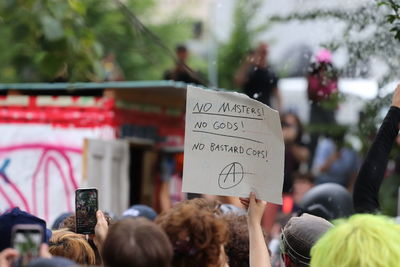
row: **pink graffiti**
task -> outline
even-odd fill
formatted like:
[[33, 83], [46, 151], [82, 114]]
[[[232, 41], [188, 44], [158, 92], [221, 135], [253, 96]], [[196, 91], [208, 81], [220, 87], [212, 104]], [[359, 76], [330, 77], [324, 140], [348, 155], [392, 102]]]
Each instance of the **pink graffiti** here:
[[[48, 217], [48, 206], [49, 202], [48, 200], [49, 190], [48, 186], [49, 184], [48, 179], [49, 181], [49, 166], [51, 162], [56, 166], [61, 176], [64, 188], [65, 194], [66, 196], [71, 197], [71, 195], [70, 191], [68, 187], [68, 183], [63, 171], [62, 172], [62, 167], [58, 161], [57, 160], [57, 159], [52, 156], [49, 156], [45, 164], [45, 204], [44, 202], [45, 208], [45, 217]], [[67, 200], [67, 207], [68, 211], [72, 211], [71, 202]], [[77, 185], [73, 184], [73, 190], [77, 189]]]
[[[26, 198], [16, 185], [3, 173], [0, 173], [0, 177], [3, 178], [16, 194], [20, 199], [22, 201], [27, 212], [31, 212], [30, 211], [27, 199]], [[13, 207], [15, 206], [14, 203], [11, 202]], [[5, 194], [2, 195], [5, 196]], [[5, 193], [4, 190], [3, 192]]]
[[[39, 175], [43, 169], [44, 177], [43, 181], [44, 185], [44, 219], [49, 220], [49, 206], [50, 202], [49, 197], [49, 178], [50, 180], [49, 170], [51, 163], [55, 166], [60, 175], [62, 182], [68, 211], [72, 211], [71, 203], [73, 191], [78, 188], [78, 185], [75, 178], [73, 166], [71, 161], [67, 154], [69, 152], [80, 154], [83, 153], [81, 149], [64, 146], [60, 146], [41, 143], [35, 143], [33, 144], [23, 144], [4, 147], [0, 147], [0, 154], [8, 153], [16, 151], [37, 150], [41, 151], [39, 159], [32, 176], [32, 203], [32, 209], [30, 209], [29, 203], [23, 194], [11, 181], [8, 177], [3, 178], [14, 191], [25, 207], [26, 211], [31, 212], [35, 215], [38, 215], [37, 194], [37, 185]], [[6, 201], [10, 207], [14, 207], [16, 205], [0, 185], [0, 194]], [[60, 156], [66, 163], [68, 174], [66, 175], [59, 160], [54, 156], [56, 155]]]
[[0, 194], [4, 197], [10, 208], [16, 207], [15, 206], [15, 205], [12, 200], [8, 197], [7, 193], [4, 191], [2, 187], [0, 187]]
[[32, 144], [24, 144], [16, 145], [5, 147], [0, 147], [0, 153], [5, 152], [10, 152], [15, 150], [26, 149], [51, 149], [61, 151], [65, 151], [78, 153], [82, 153], [82, 149], [78, 148], [74, 148], [66, 146], [58, 145], [54, 145], [43, 143], [36, 143]]

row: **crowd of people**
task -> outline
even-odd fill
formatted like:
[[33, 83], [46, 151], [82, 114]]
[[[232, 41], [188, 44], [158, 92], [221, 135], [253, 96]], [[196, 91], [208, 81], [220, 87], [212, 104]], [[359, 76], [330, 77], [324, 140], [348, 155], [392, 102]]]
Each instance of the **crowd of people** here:
[[[49, 230], [49, 223], [15, 207], [0, 215], [0, 267], [21, 266], [21, 252], [14, 248], [12, 242], [12, 230], [15, 225], [28, 224], [40, 227], [43, 238], [38, 255], [23, 266], [135, 266], [139, 267], [162, 266], [194, 267], [199, 266], [252, 266], [282, 266], [291, 267], [314, 266], [322, 267], [339, 266], [349, 267], [362, 266], [400, 266], [400, 227], [394, 219], [380, 215], [379, 190], [384, 179], [391, 149], [398, 135], [400, 122], [400, 84], [394, 92], [391, 106], [364, 159], [361, 163], [356, 153], [345, 144], [345, 128], [333, 132], [315, 131], [310, 133], [308, 142], [304, 141], [305, 130], [298, 116], [292, 112], [281, 112], [281, 118], [285, 147], [285, 165], [283, 191], [283, 206], [274, 205], [258, 199], [253, 192], [247, 198], [237, 199], [195, 195], [184, 196], [179, 190], [168, 196], [168, 184], [176, 173], [182, 174], [183, 155], [170, 156], [161, 163], [164, 186], [162, 190], [160, 213], [145, 205], [134, 205], [119, 216], [111, 215], [113, 211], [97, 211], [94, 234], [86, 235], [77, 233], [75, 213], [61, 214]], [[307, 78], [309, 99], [312, 103], [310, 121], [322, 129], [328, 124], [334, 123], [333, 111], [324, 104], [335, 106], [334, 95], [337, 91], [337, 73], [334, 69], [329, 51], [322, 50], [311, 65]], [[281, 108], [276, 76], [267, 63], [268, 46], [263, 44], [251, 53], [235, 75], [235, 80], [249, 96], [271, 105], [275, 96], [277, 108]], [[185, 75], [187, 52], [186, 47], [178, 47], [179, 61], [175, 69], [165, 75], [194, 79], [193, 74]]]

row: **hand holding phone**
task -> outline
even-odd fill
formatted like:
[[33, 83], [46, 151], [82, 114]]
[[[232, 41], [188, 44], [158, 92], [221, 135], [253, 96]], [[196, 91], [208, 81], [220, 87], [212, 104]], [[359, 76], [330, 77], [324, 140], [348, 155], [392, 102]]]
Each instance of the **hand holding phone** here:
[[8, 267], [13, 266], [13, 262], [19, 257], [19, 253], [15, 249], [9, 248], [7, 248], [0, 252], [0, 266], [4, 267]]
[[12, 232], [12, 240], [11, 240], [13, 248], [17, 250], [20, 256], [17, 265], [20, 266], [25, 266], [33, 259], [39, 256], [40, 246], [42, 242], [44, 233], [42, 227], [38, 225], [23, 224], [19, 224], [14, 226]]
[[98, 208], [98, 194], [97, 189], [93, 188], [89, 188], [85, 189], [77, 189], [75, 193], [76, 217], [76, 233], [83, 234], [94, 234], [94, 230], [97, 222], [96, 215]]

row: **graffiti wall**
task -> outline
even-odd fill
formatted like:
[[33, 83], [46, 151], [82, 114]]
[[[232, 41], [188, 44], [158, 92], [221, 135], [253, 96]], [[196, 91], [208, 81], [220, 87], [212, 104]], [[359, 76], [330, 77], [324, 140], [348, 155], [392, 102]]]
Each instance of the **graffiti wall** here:
[[1, 210], [17, 206], [50, 222], [62, 212], [73, 211], [74, 207], [74, 191], [82, 182], [82, 150], [84, 138], [99, 138], [102, 134], [100, 129], [85, 129], [81, 128], [73, 129], [53, 128], [47, 125], [0, 125], [2, 137], [0, 141], [0, 204]]
[[[64, 105], [60, 104], [60, 99], [55, 99], [51, 102], [36, 97], [7, 99], [0, 103], [0, 213], [9, 208], [17, 206], [24, 210], [44, 219], [50, 224], [60, 213], [74, 210], [74, 190], [82, 185], [82, 151], [85, 138], [106, 139], [116, 139], [113, 127], [102, 122], [98, 117], [105, 117], [104, 112], [96, 109], [94, 102], [88, 105], [86, 100], [86, 106], [82, 106], [78, 100]], [[61, 102], [70, 99], [64, 98]], [[40, 106], [39, 102], [45, 103]]]
[[[109, 182], [109, 190], [104, 192], [100, 204], [106, 208], [118, 211], [126, 206], [128, 192], [122, 194], [111, 193], [116, 188], [130, 188], [124, 184], [120, 186], [110, 179], [115, 179], [115, 171], [105, 177], [105, 171], [101, 169], [103, 175], [85, 175], [90, 181], [83, 180], [82, 169], [87, 174], [87, 168], [83, 168], [83, 145], [85, 139], [106, 140], [111, 140], [134, 137], [150, 139], [160, 146], [183, 146], [184, 126], [184, 114], [181, 110], [169, 109], [159, 106], [143, 104], [138, 105], [103, 97], [65, 96], [23, 96], [0, 96], [0, 213], [11, 207], [17, 206], [52, 223], [59, 213], [74, 210], [74, 192], [77, 187], [89, 185], [101, 187], [103, 180]], [[127, 158], [122, 152], [108, 152], [106, 144], [105, 149], [104, 162], [111, 157], [114, 162], [117, 156], [125, 162]], [[116, 202], [121, 203], [118, 207], [112, 206]], [[119, 202], [113, 198], [118, 194]], [[109, 149], [113, 148], [118, 145], [111, 145]], [[128, 166], [124, 163], [120, 166]]]

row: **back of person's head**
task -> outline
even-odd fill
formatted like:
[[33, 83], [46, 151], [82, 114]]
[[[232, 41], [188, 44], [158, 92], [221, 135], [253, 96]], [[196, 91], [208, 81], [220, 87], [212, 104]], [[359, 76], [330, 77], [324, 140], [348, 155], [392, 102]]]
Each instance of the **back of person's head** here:
[[[222, 217], [227, 221], [228, 225], [229, 233], [229, 238], [225, 248], [226, 255], [228, 256], [229, 262], [229, 267], [244, 267], [249, 266], [249, 234], [246, 215], [237, 215], [233, 213], [226, 214]], [[266, 243], [268, 242], [265, 233], [263, 233]]]
[[303, 197], [299, 205], [302, 211], [302, 212], [311, 214], [317, 216], [321, 217], [329, 221], [336, 219], [350, 216], [354, 213], [352, 197], [350, 193], [342, 186], [334, 183], [327, 183], [318, 185], [309, 190]]
[[217, 200], [211, 200], [203, 198], [194, 198], [189, 200], [185, 200], [181, 202], [176, 203], [173, 207], [173, 209], [179, 209], [182, 207], [181, 206], [189, 204], [195, 206], [197, 209], [202, 210], [206, 210], [216, 215], [222, 215], [223, 211], [221, 209], [221, 202]]
[[281, 235], [281, 246], [286, 266], [308, 266], [310, 261], [310, 253], [311, 249], [318, 239], [334, 225], [322, 218], [307, 214], [304, 214], [299, 217], [292, 217], [285, 226]]
[[357, 214], [346, 220], [342, 219], [335, 222], [335, 226], [320, 239], [312, 249], [311, 254], [311, 266], [326, 267], [336, 266], [347, 267], [361, 266], [364, 267], [392, 267], [399, 266], [400, 262], [400, 227], [393, 221], [388, 218], [381, 216], [366, 214]]
[[12, 231], [15, 225], [22, 224], [32, 224], [37, 225], [41, 227], [43, 232], [43, 238], [42, 242], [47, 242], [51, 235], [51, 231], [47, 231], [46, 226], [46, 222], [43, 220], [27, 212], [21, 210], [17, 207], [7, 211], [0, 216], [0, 252], [6, 248], [11, 247], [11, 239]]
[[[68, 230], [75, 233], [76, 231], [76, 217], [74, 213], [71, 214], [71, 215], [67, 217], [62, 221], [60, 222], [58, 230], [59, 229], [61, 229]], [[102, 261], [101, 258], [99, 250], [95, 245], [93, 241], [94, 240], [89, 240], [89, 244], [95, 253], [96, 261], [96, 265], [100, 265]], [[109, 213], [104, 213], [104, 215], [107, 221], [108, 225], [111, 225], [113, 222], [112, 218], [107, 214]]]
[[58, 227], [60, 227], [57, 229], [66, 229], [73, 232], [76, 232], [76, 217], [74, 213], [72, 213], [61, 221]]
[[72, 215], [74, 214], [71, 212], [65, 212], [61, 214], [55, 219], [55, 221], [53, 223], [52, 228], [50, 229], [55, 230], [64, 229], [60, 227], [61, 223], [63, 223], [66, 219]]
[[49, 251], [52, 255], [67, 258], [72, 260], [79, 264], [88, 265], [95, 265], [96, 261], [95, 253], [83, 235], [77, 234], [73, 232], [69, 231], [65, 229], [61, 229], [53, 232], [52, 238], [50, 240], [49, 247]]
[[[66, 229], [72, 232], [76, 232], [76, 218], [75, 213], [72, 213], [72, 214], [68, 216], [63, 220], [59, 223], [58, 229]], [[108, 225], [112, 224], [113, 222], [112, 218], [110, 217], [108, 213], [104, 212], [104, 215], [107, 221]]]
[[165, 232], [158, 226], [152, 222], [144, 218], [126, 218], [111, 225], [102, 249], [102, 256], [105, 266], [110, 267], [126, 266], [145, 267], [158, 266], [162, 267], [169, 266], [172, 258], [172, 247]]
[[249, 234], [247, 226], [247, 216], [239, 216], [232, 214], [224, 215], [224, 219], [228, 222], [229, 232], [229, 238], [227, 243], [225, 246], [225, 251], [229, 259], [229, 267], [244, 267], [249, 266]]
[[228, 230], [226, 221], [208, 210], [200, 209], [196, 206], [192, 204], [182, 204], [162, 214], [156, 219], [156, 223], [160, 225], [166, 232], [174, 248], [174, 257], [171, 265], [179, 267], [184, 266], [194, 267], [199, 266], [220, 266], [224, 264], [226, 260], [223, 246], [227, 242], [228, 236]]
[[131, 217], [132, 218], [143, 217], [151, 221], [154, 221], [155, 217], [156, 219], [157, 214], [154, 210], [154, 209], [146, 205], [138, 204], [130, 207], [130, 208], [123, 212], [122, 216], [124, 217], [122, 218], [127, 218]]

